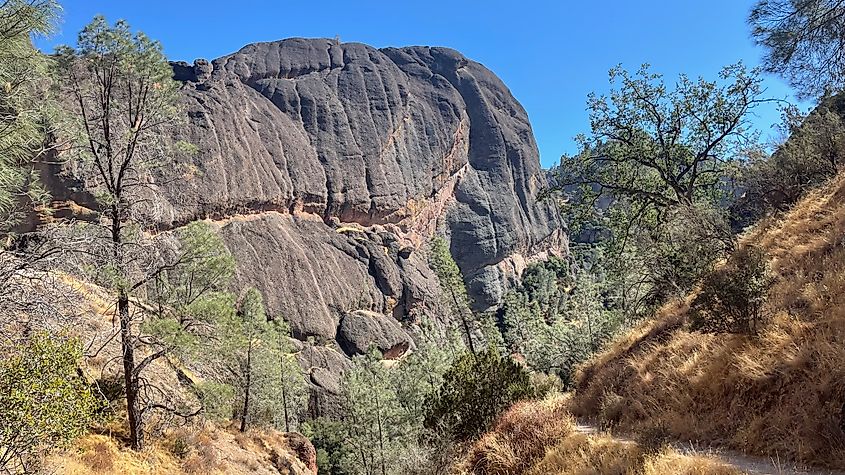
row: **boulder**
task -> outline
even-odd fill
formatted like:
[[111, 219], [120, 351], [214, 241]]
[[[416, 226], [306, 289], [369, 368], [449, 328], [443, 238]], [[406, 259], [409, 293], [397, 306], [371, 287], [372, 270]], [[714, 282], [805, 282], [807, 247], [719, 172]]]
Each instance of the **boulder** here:
[[344, 352], [350, 356], [366, 353], [373, 346], [389, 359], [397, 359], [413, 346], [412, 338], [404, 331], [399, 323], [392, 317], [372, 312], [358, 310], [345, 315], [339, 325], [337, 340]]
[[293, 452], [300, 461], [304, 463], [307, 468], [315, 475], [318, 473], [318, 470], [316, 458], [316, 451], [310, 440], [303, 435], [297, 432], [289, 432], [284, 434], [286, 444], [289, 450]]
[[345, 355], [331, 346], [317, 345], [306, 343], [304, 349], [297, 354], [298, 360], [306, 375], [310, 390], [309, 409], [309, 415], [313, 418], [324, 416], [342, 417], [341, 380], [343, 374], [350, 366], [350, 362]]

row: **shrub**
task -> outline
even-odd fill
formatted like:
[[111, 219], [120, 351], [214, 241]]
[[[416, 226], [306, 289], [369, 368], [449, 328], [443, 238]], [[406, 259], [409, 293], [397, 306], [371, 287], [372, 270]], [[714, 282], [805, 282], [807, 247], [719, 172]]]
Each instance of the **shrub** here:
[[706, 204], [698, 204], [689, 206], [678, 206], [665, 214], [662, 232], [641, 239], [640, 249], [634, 259], [643, 259], [645, 266], [647, 278], [652, 283], [651, 288], [647, 290], [645, 299], [649, 307], [655, 310], [672, 298], [685, 295], [709, 272], [713, 269], [714, 264], [734, 248], [734, 238], [727, 215], [717, 206]]
[[533, 397], [535, 393], [531, 384], [528, 372], [519, 364], [507, 357], [502, 357], [496, 350], [486, 350], [475, 354], [465, 353], [456, 359], [444, 376], [443, 383], [429, 403], [426, 412], [425, 425], [429, 428], [445, 428], [458, 440], [466, 440], [476, 437], [486, 430], [495, 419], [506, 409], [519, 400]]
[[98, 403], [84, 379], [76, 372], [82, 356], [82, 347], [76, 340], [55, 338], [45, 334], [36, 334], [20, 348], [14, 348], [0, 360], [0, 473], [15, 473], [24, 472], [36, 465], [41, 452], [64, 444], [84, 433], [93, 419]]
[[318, 475], [335, 475], [344, 473], [340, 467], [341, 462], [350, 449], [344, 443], [344, 432], [342, 422], [324, 418], [319, 418], [306, 422], [302, 427], [303, 434], [311, 441], [317, 452]]
[[737, 251], [728, 263], [723, 267], [712, 271], [702, 282], [701, 290], [694, 300], [691, 309], [691, 324], [693, 329], [708, 332], [723, 332], [755, 334], [763, 318], [763, 308], [769, 289], [773, 282], [768, 267], [768, 261], [764, 252], [759, 248], [748, 246]]
[[181, 434], [176, 436], [172, 442], [170, 449], [171, 454], [181, 460], [185, 459], [191, 451], [191, 445], [188, 439], [185, 435]]

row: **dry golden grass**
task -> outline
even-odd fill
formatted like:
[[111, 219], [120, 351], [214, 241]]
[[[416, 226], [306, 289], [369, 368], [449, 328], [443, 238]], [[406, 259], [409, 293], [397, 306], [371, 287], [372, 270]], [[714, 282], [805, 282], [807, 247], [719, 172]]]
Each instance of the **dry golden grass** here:
[[741, 473], [737, 470], [721, 463], [710, 458], [698, 455], [683, 455], [670, 451], [665, 451], [655, 456], [647, 457], [644, 462], [642, 470], [642, 475], [661, 475], [665, 474], [682, 475], [735, 475]]
[[574, 419], [567, 411], [568, 399], [564, 396], [553, 396], [545, 400], [518, 403], [501, 416], [492, 429], [475, 443], [457, 466], [456, 472], [463, 475], [552, 475], [556, 474], [647, 475], [665, 474], [730, 475], [741, 473], [714, 459], [702, 456], [683, 455], [668, 449], [651, 453], [633, 442], [616, 439], [606, 434], [585, 434], [577, 431]]
[[244, 434], [208, 426], [204, 428], [175, 430], [154, 441], [142, 452], [134, 452], [119, 443], [117, 438], [98, 434], [89, 434], [79, 439], [70, 450], [50, 456], [45, 463], [52, 473], [72, 475], [99, 475], [110, 474], [133, 475], [204, 475], [221, 474], [244, 475], [277, 475], [281, 473], [300, 475], [313, 475], [291, 451], [281, 433], [274, 431], [251, 431]]
[[617, 441], [605, 435], [590, 435], [575, 433], [549, 448], [545, 456], [528, 471], [524, 472], [528, 475], [579, 474], [623, 475], [640, 473], [642, 463], [645, 458], [636, 444]]
[[539, 402], [519, 402], [499, 418], [492, 429], [478, 440], [472, 447], [463, 462], [463, 470], [468, 473], [479, 474], [492, 474], [523, 473], [545, 455], [546, 448], [558, 440], [564, 439], [572, 435], [575, 430], [574, 420], [566, 411], [564, 398], [549, 398]]
[[745, 235], [741, 243], [761, 246], [772, 259], [772, 268], [777, 277], [767, 304], [770, 320], [758, 336], [700, 334], [687, 330], [688, 301], [669, 304], [652, 320], [617, 340], [608, 350], [589, 361], [579, 371], [572, 411], [579, 416], [595, 418], [628, 431], [638, 432], [659, 425], [679, 439], [713, 442], [749, 453], [792, 458], [801, 462], [845, 468], [845, 296], [845, 175], [824, 188], [814, 192], [778, 220], [770, 220]]
[[76, 475], [102, 475], [107, 474], [152, 475], [177, 474], [184, 473], [179, 465], [179, 461], [166, 451], [156, 447], [137, 453], [119, 447], [116, 441], [108, 436], [91, 434], [84, 437], [77, 441], [73, 451], [62, 454], [55, 454], [46, 461], [48, 467], [51, 471], [59, 474]]

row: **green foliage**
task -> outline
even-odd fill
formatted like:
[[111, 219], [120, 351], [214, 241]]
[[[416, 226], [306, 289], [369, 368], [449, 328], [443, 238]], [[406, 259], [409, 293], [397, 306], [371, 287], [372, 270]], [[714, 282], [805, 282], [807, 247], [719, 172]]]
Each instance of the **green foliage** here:
[[417, 433], [414, 429], [413, 421], [402, 408], [392, 384], [389, 370], [384, 367], [381, 361], [381, 355], [374, 351], [368, 355], [354, 358], [352, 367], [345, 372], [342, 383], [344, 406], [344, 444], [347, 450], [340, 462], [340, 466], [349, 474], [398, 474], [397, 468], [401, 465], [401, 460], [416, 442]]
[[552, 255], [547, 261], [529, 266], [524, 272], [520, 282], [521, 292], [525, 294], [530, 302], [534, 303], [541, 308], [546, 316], [554, 315], [560, 311], [567, 295], [567, 290], [571, 284], [572, 278], [569, 262]]
[[769, 289], [773, 282], [769, 269], [767, 256], [760, 248], [749, 246], [738, 250], [724, 267], [715, 270], [703, 280], [699, 294], [695, 298], [691, 307], [691, 325], [693, 329], [709, 332], [725, 332], [755, 334], [763, 320], [763, 309]]
[[702, 200], [712, 202], [720, 198], [721, 184], [727, 168], [745, 144], [749, 126], [748, 114], [761, 103], [761, 80], [755, 71], [749, 71], [741, 63], [725, 67], [720, 75], [721, 82], [707, 81], [701, 78], [695, 81], [681, 75], [673, 91], [667, 88], [661, 75], [652, 73], [646, 64], [634, 76], [619, 66], [610, 71], [612, 90], [609, 96], [590, 95], [588, 102], [592, 132], [590, 137], [580, 136], [582, 150], [578, 155], [561, 159], [560, 187], [577, 187], [585, 203], [571, 203], [575, 207], [585, 207], [592, 211], [598, 199], [605, 196], [611, 200], [611, 207], [618, 202], [631, 209], [626, 212], [627, 222], [650, 228], [659, 226], [663, 211], [679, 204], [691, 205]]
[[452, 255], [447, 242], [442, 237], [434, 237], [430, 243], [429, 263], [437, 276], [445, 296], [445, 302], [461, 329], [465, 343], [471, 352], [475, 352], [479, 343], [490, 345], [498, 345], [501, 341], [501, 335], [496, 327], [494, 319], [481, 315], [476, 315], [472, 309], [472, 302], [465, 285], [461, 272]]
[[818, 97], [828, 89], [840, 90], [845, 82], [845, 58], [842, 46], [842, 39], [845, 35], [845, 8], [839, 0], [758, 0], [750, 14], [749, 20], [756, 43], [765, 49], [763, 63], [767, 71], [782, 75], [796, 89], [802, 98]]
[[171, 454], [181, 460], [185, 459], [188, 456], [192, 449], [191, 445], [185, 437], [181, 436], [177, 436], [173, 441], [171, 446], [169, 449]]
[[213, 231], [207, 223], [196, 221], [176, 230], [176, 236], [181, 246], [177, 255], [168, 260], [168, 265], [157, 271], [154, 286], [150, 291], [155, 301], [162, 302], [180, 312], [189, 312], [191, 306], [213, 291], [221, 290], [230, 280], [234, 272], [235, 262], [233, 257], [218, 234]]
[[37, 457], [42, 451], [63, 445], [84, 432], [92, 421], [93, 416], [99, 405], [85, 381], [76, 371], [82, 357], [82, 349], [77, 341], [54, 338], [44, 334], [36, 334], [22, 347], [12, 349], [0, 362], [0, 448], [0, 471], [13, 474], [27, 473], [37, 465]]
[[37, 205], [46, 204], [49, 198], [45, 189], [39, 184], [38, 174], [34, 164], [52, 148], [47, 137], [54, 128], [55, 103], [46, 92], [48, 76], [48, 60], [32, 44], [31, 35], [47, 35], [52, 31], [60, 10], [56, 2], [49, 0], [2, 0], [0, 4], [0, 233], [7, 232], [22, 218], [23, 206], [27, 202]]
[[175, 149], [176, 150], [186, 155], [190, 155], [191, 156], [199, 154], [199, 148], [195, 144], [182, 140], [177, 140], [174, 145]]
[[794, 107], [784, 108], [782, 133], [789, 138], [770, 156], [763, 150], [753, 150], [746, 165], [740, 170], [739, 179], [741, 187], [745, 192], [735, 206], [734, 212], [744, 223], [758, 218], [769, 211], [785, 211], [809, 191], [830, 179], [841, 170], [845, 156], [845, 125], [841, 116], [845, 110], [845, 95], [822, 98], [818, 107], [805, 117]]
[[318, 475], [348, 475], [341, 466], [343, 460], [349, 457], [349, 448], [344, 442], [346, 435], [343, 422], [324, 418], [320, 418], [306, 422], [303, 426], [303, 433], [313, 444], [317, 452]]
[[576, 269], [574, 273], [565, 262], [560, 260], [552, 260], [547, 262], [534, 264], [526, 270], [520, 286], [506, 294], [502, 312], [506, 331], [505, 336], [511, 350], [523, 355], [528, 365], [534, 370], [558, 376], [566, 387], [569, 383], [573, 369], [601, 348], [604, 342], [618, 332], [622, 323], [621, 314], [611, 300], [611, 291], [607, 281], [603, 280], [601, 266], [596, 262], [583, 262], [583, 266], [589, 265], [589, 269]]
[[275, 397], [277, 406], [275, 420], [275, 426], [279, 429], [288, 432], [296, 429], [304, 417], [304, 411], [307, 407], [309, 395], [307, 383], [301, 366], [295, 354], [296, 350], [291, 343], [291, 331], [287, 322], [282, 319], [275, 319], [273, 323], [273, 333], [276, 339], [276, 354], [279, 360], [276, 375], [278, 379], [278, 393]]
[[[240, 419], [241, 431], [251, 426], [273, 426], [286, 430], [298, 422], [307, 401], [306, 385], [301, 369], [292, 352], [289, 341], [289, 330], [285, 322], [268, 320], [260, 292], [253, 288], [248, 288], [236, 306], [230, 304], [216, 312], [214, 326], [216, 345], [208, 349], [205, 357], [215, 368], [216, 389], [227, 388], [229, 414]], [[214, 402], [219, 408], [218, 413], [222, 416], [226, 402], [223, 398], [215, 396]]]
[[249, 424], [266, 425], [272, 424], [272, 400], [275, 395], [273, 389], [277, 380], [273, 374], [278, 362], [275, 351], [276, 337], [273, 333], [273, 327], [265, 315], [261, 294], [255, 288], [249, 288], [241, 299], [236, 312], [225, 315], [225, 319], [218, 322], [219, 344], [214, 350], [220, 359], [225, 371], [222, 381], [235, 388], [235, 398], [233, 412], [241, 419], [241, 431], [246, 430]]
[[733, 247], [733, 237], [724, 208], [729, 199], [727, 185], [751, 139], [749, 116], [763, 102], [760, 76], [739, 64], [725, 67], [718, 81], [692, 80], [682, 75], [673, 89], [668, 88], [660, 75], [651, 73], [646, 66], [633, 75], [618, 67], [610, 72], [613, 89], [608, 96], [591, 95], [588, 102], [592, 132], [589, 137], [581, 137], [581, 152], [573, 157], [563, 157], [557, 175], [557, 185], [568, 197], [563, 209], [575, 229], [585, 224], [603, 230], [601, 244], [609, 256], [607, 270], [620, 285], [621, 306], [629, 319], [645, 315], [668, 298], [686, 293], [714, 262]]
[[424, 429], [423, 424], [428, 403], [442, 383], [444, 374], [463, 345], [459, 334], [452, 332], [442, 335], [427, 323], [422, 329], [416, 350], [399, 361], [387, 363], [375, 349], [367, 355], [354, 358], [353, 365], [344, 375], [342, 381], [343, 393], [340, 422], [321, 419], [304, 423], [303, 430], [318, 450], [318, 466], [321, 474], [349, 475], [358, 474], [392, 474], [435, 473], [433, 466], [441, 453], [444, 434]]
[[416, 350], [402, 359], [401, 363], [390, 372], [391, 383], [396, 394], [396, 398], [400, 405], [414, 425], [421, 426], [426, 412], [428, 401], [442, 384], [443, 376], [459, 353], [465, 348], [459, 334], [450, 331], [445, 335], [438, 335], [432, 331], [424, 329], [418, 336]]
[[233, 413], [232, 402], [235, 397], [235, 392], [231, 385], [211, 380], [200, 383], [196, 387], [197, 394], [202, 404], [204, 417], [209, 420], [213, 421], [224, 422], [230, 420]]
[[154, 346], [159, 350], [185, 357], [195, 355], [201, 345], [212, 336], [212, 325], [233, 312], [234, 298], [224, 290], [229, 284], [234, 271], [234, 259], [219, 236], [206, 223], [194, 222], [176, 231], [175, 236], [178, 240], [178, 246], [163, 249], [165, 264], [158, 266], [145, 287], [148, 301], [155, 305], [155, 312], [142, 322], [142, 332], [155, 338]]
[[453, 294], [453, 304], [461, 308], [453, 309], [456, 313], [470, 306], [470, 300], [459, 268], [453, 258], [447, 242], [442, 237], [436, 237], [431, 240], [430, 247], [430, 264], [445, 290]]
[[534, 393], [528, 372], [520, 365], [508, 357], [503, 357], [496, 351], [486, 350], [475, 354], [466, 353], [457, 358], [445, 375], [443, 383], [430, 402], [425, 421], [426, 427], [446, 430], [458, 440], [468, 440], [481, 434], [488, 428], [495, 418], [511, 405], [519, 400], [533, 397]]
[[666, 212], [660, 231], [634, 237], [637, 243], [632, 250], [631, 259], [638, 262], [641, 269], [640, 282], [644, 283], [642, 303], [648, 312], [657, 307], [670, 298], [687, 294], [704, 275], [711, 270], [715, 261], [723, 256], [735, 246], [735, 237], [729, 223], [727, 210], [718, 205], [704, 202], [688, 206], [678, 206]]

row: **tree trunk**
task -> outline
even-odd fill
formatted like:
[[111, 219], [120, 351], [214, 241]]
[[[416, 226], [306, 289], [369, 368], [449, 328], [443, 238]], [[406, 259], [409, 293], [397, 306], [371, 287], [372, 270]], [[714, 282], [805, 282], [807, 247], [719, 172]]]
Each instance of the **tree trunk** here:
[[[287, 397], [287, 392], [285, 382], [283, 379], [282, 384], [282, 396], [283, 408], [285, 427], [285, 432], [290, 432], [289, 421], [289, 417]], [[283, 378], [284, 379], [284, 375]]]
[[140, 406], [138, 377], [135, 373], [135, 347], [130, 310], [129, 296], [125, 287], [125, 281], [121, 234], [120, 208], [117, 204], [113, 204], [110, 210], [111, 228], [114, 264], [117, 276], [122, 281], [118, 282], [117, 310], [120, 327], [122, 358], [123, 366], [125, 391], [130, 438], [130, 447], [137, 451], [142, 450], [144, 445], [143, 424]]
[[246, 372], [245, 378], [244, 399], [241, 416], [240, 427], [240, 432], [245, 432], [247, 428], [250, 399], [251, 385], [251, 367], [252, 345], [252, 340], [250, 340], [249, 346], [247, 351]]
[[465, 310], [459, 302], [457, 296], [454, 291], [450, 291], [456, 310], [459, 314], [465, 334], [466, 334], [467, 344], [472, 354], [476, 354], [468, 321], [465, 314]]
[[118, 308], [121, 330], [121, 342], [123, 357], [124, 380], [130, 436], [130, 445], [133, 450], [142, 450], [144, 445], [143, 424], [140, 408], [139, 393], [139, 382], [134, 372], [135, 368], [134, 347], [130, 317], [128, 296], [125, 291], [121, 289], [118, 294]]
[[381, 467], [381, 471], [382, 475], [387, 475], [384, 445], [384, 438], [382, 424], [382, 416], [379, 398], [378, 395], [378, 386], [374, 379], [373, 384], [376, 407], [377, 427], [378, 431]]

